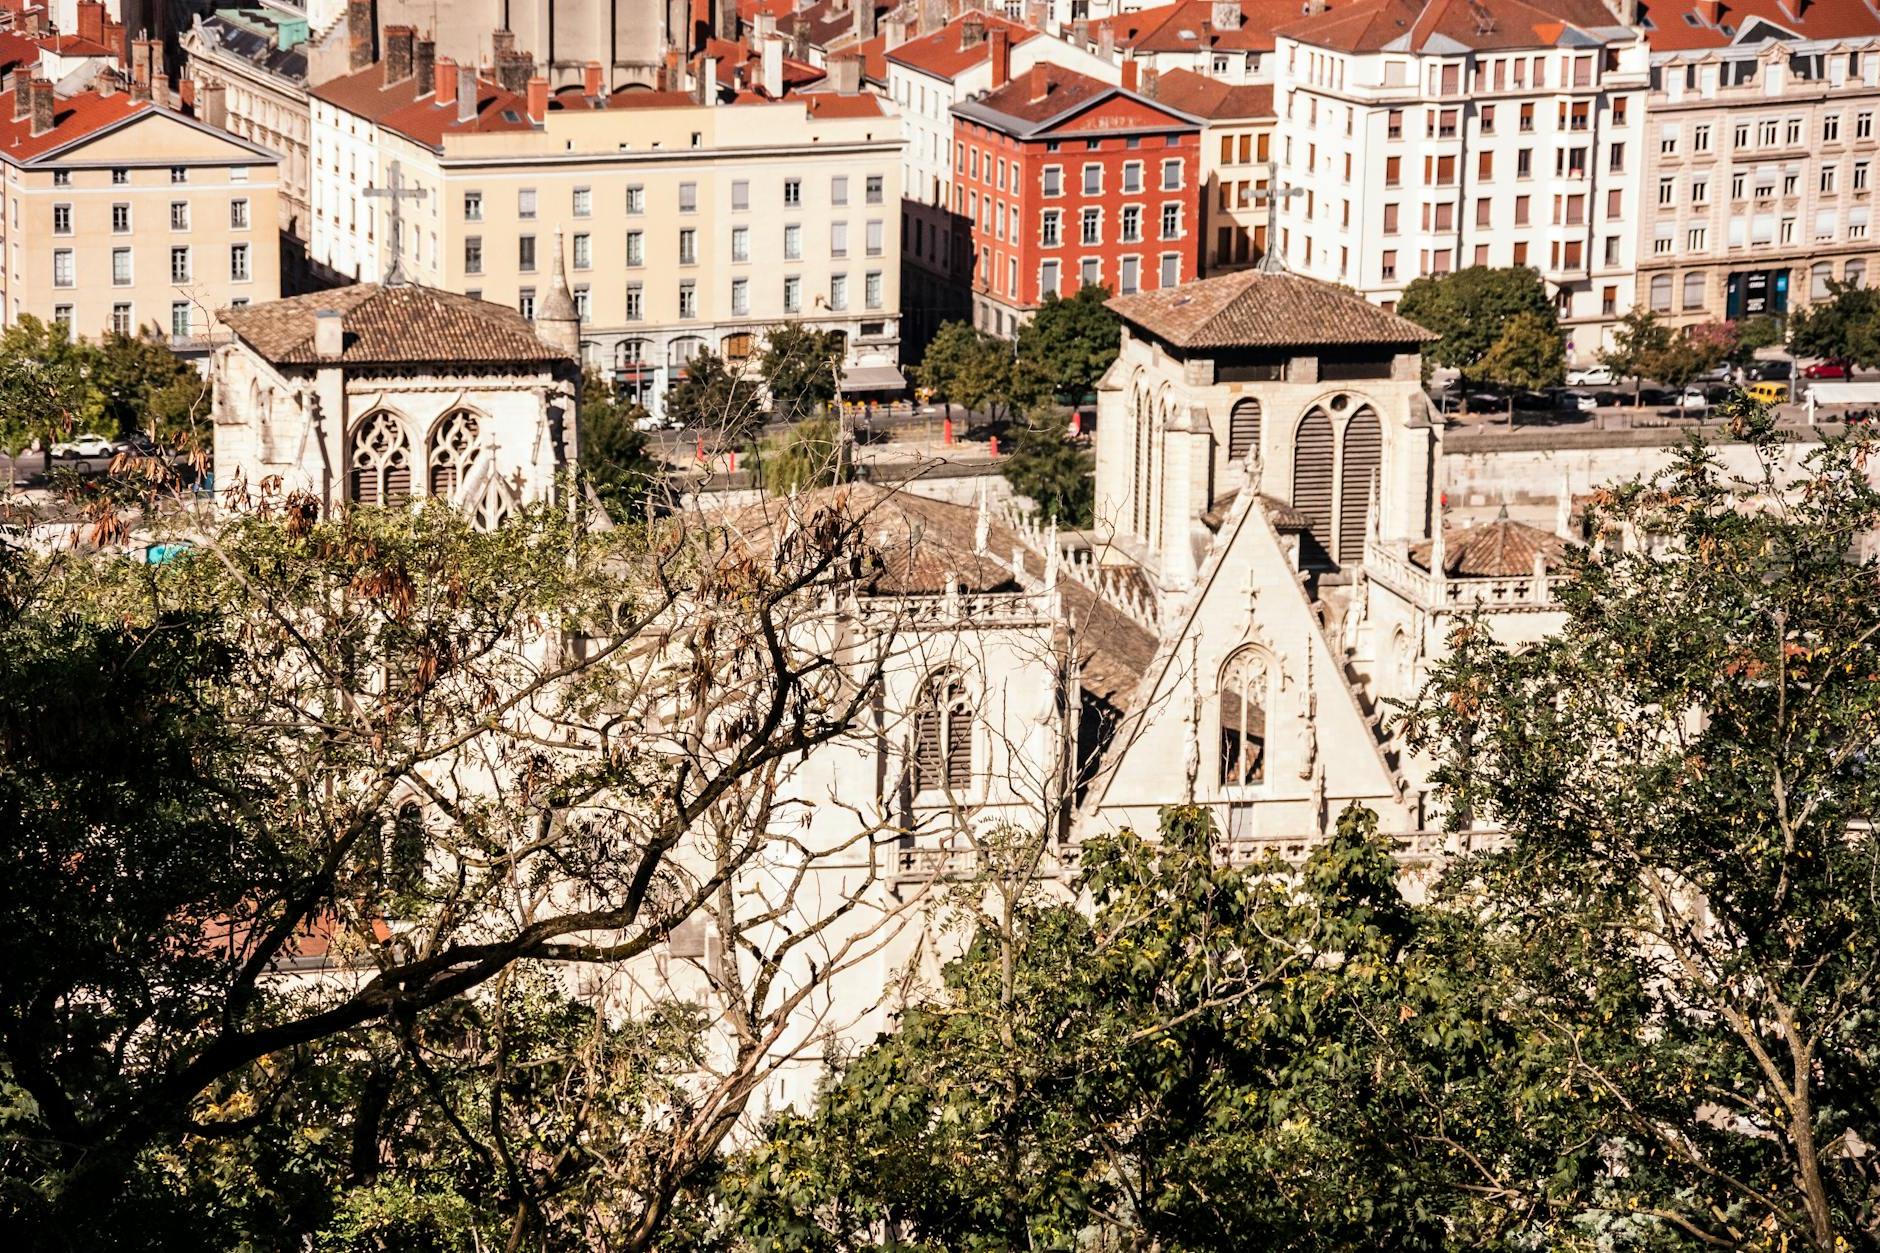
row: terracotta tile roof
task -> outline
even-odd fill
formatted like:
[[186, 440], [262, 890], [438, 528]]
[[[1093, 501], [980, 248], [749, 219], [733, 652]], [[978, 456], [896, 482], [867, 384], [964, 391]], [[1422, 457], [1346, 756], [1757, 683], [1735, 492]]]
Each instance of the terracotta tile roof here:
[[14, 92], [0, 93], [0, 158], [13, 162], [25, 162], [125, 120], [135, 114], [157, 111], [151, 103], [134, 100], [128, 93], [116, 92], [109, 96], [100, 96], [94, 89], [70, 96], [55, 97], [53, 129], [34, 137], [30, 117], [15, 120]]
[[[1080, 685], [1087, 694], [1119, 711], [1126, 707], [1153, 659], [1157, 644], [1156, 636], [1077, 579], [1061, 576], [1057, 585], [1067, 619], [1074, 633]], [[1152, 601], [1154, 594], [1142, 572], [1134, 566], [1107, 573], [1117, 581], [1135, 584], [1139, 595]]]
[[[1039, 62], [998, 90], [975, 96], [952, 107], [953, 114], [1021, 139], [1043, 135], [1071, 117], [1113, 96], [1123, 96], [1165, 116], [1167, 130], [1192, 130], [1201, 122], [1169, 106], [1064, 67]], [[1043, 73], [1046, 94], [1035, 99], [1032, 94], [1034, 74]], [[1136, 129], [1159, 129], [1151, 124]]]
[[38, 47], [32, 39], [13, 31], [0, 31], [0, 74], [22, 65], [32, 66], [36, 64], [38, 57]]
[[42, 36], [37, 42], [39, 47], [61, 57], [80, 58], [116, 57], [115, 53], [103, 43], [74, 34]]
[[[794, 35], [799, 28], [803, 30], [810, 45], [819, 48], [827, 48], [851, 37], [855, 29], [855, 0], [819, 0], [812, 4], [799, 4], [793, 13], [777, 15], [777, 31], [787, 37]], [[899, 0], [858, 0], [874, 5], [876, 26], [897, 7]]]
[[[988, 61], [990, 54], [989, 42], [983, 37], [971, 45], [966, 44], [965, 27], [968, 19], [962, 15], [935, 31], [909, 40], [886, 54], [887, 60], [949, 82], [962, 72]], [[975, 12], [971, 16], [982, 22], [986, 36], [995, 30], [1005, 30], [1012, 46], [1024, 43], [1039, 33], [1023, 24], [996, 14]]]
[[[702, 52], [691, 60], [690, 66], [694, 73], [702, 72], [704, 57], [717, 57], [717, 79], [722, 86], [738, 86], [741, 78], [744, 86], [755, 90], [761, 79], [761, 56], [754, 54], [747, 44], [709, 37]], [[782, 75], [785, 92], [825, 79], [827, 70], [786, 55], [783, 59]]]
[[[1555, 534], [1505, 518], [1467, 528], [1444, 529], [1444, 573], [1451, 578], [1511, 578], [1532, 576], [1537, 553], [1543, 558], [1548, 573], [1560, 571], [1568, 542]], [[1430, 567], [1434, 541], [1426, 540], [1408, 546], [1411, 561], [1427, 571]]]
[[561, 360], [560, 355], [537, 338], [529, 322], [512, 308], [413, 284], [389, 288], [374, 284], [362, 284], [223, 311], [217, 314], [241, 340], [274, 364], [305, 365], [321, 362], [313, 346], [316, 313], [329, 309], [342, 314], [345, 341], [340, 363], [351, 365], [406, 364], [535, 364]]
[[1259, 118], [1276, 119], [1273, 88], [1270, 83], [1234, 85], [1188, 69], [1176, 69], [1160, 73], [1155, 84], [1154, 101], [1185, 113], [1214, 120]]
[[1264, 274], [1256, 270], [1196, 281], [1177, 287], [1112, 298], [1107, 304], [1126, 321], [1180, 348], [1273, 347], [1375, 344], [1415, 345], [1438, 338], [1427, 330], [1340, 288], [1294, 274]]
[[1619, 18], [1600, 0], [1417, 0], [1358, 0], [1356, 4], [1305, 17], [1277, 28], [1277, 33], [1310, 45], [1350, 52], [1372, 52], [1386, 49], [1420, 52], [1427, 49], [1453, 51], [1455, 46], [1476, 50], [1577, 46], [1596, 47], [1606, 40], [1601, 30], [1630, 42]]
[[[1310, 518], [1292, 505], [1266, 494], [1260, 494], [1259, 501], [1275, 530], [1282, 533], [1310, 531], [1312, 523]], [[1230, 516], [1241, 489], [1237, 487], [1212, 501], [1208, 510], [1201, 515], [1201, 520], [1209, 530], [1218, 533]]]
[[432, 148], [441, 148], [444, 134], [525, 130], [532, 129], [525, 97], [479, 78], [476, 117], [460, 124], [456, 100], [440, 101], [431, 93], [420, 98], [416, 75], [386, 85], [382, 66], [376, 64], [359, 71], [331, 79], [308, 91], [312, 96]]
[[[1758, 44], [1785, 31], [1802, 40], [1833, 40], [1880, 36], [1880, 13], [1862, 0], [1811, 0], [1801, 4], [1779, 0], [1725, 0], [1713, 25], [1697, 0], [1649, 0], [1641, 6], [1649, 44], [1654, 52], [1685, 51], [1723, 47], [1739, 43]], [[1759, 36], [1755, 30], [1757, 22], [1776, 29]]]
[[1212, 25], [1212, 0], [1178, 0], [1174, 3], [1113, 16], [1091, 24], [1092, 38], [1104, 27], [1110, 29], [1116, 47], [1141, 53], [1192, 52], [1202, 49], [1229, 51], [1272, 51], [1275, 28], [1294, 22], [1302, 12], [1299, 0], [1241, 0], [1241, 21], [1238, 27], [1217, 29]]

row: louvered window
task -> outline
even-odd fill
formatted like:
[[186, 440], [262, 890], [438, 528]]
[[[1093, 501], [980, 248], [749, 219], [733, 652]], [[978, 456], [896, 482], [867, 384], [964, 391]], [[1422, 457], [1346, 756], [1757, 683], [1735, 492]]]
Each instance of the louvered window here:
[[464, 411], [457, 411], [447, 415], [434, 430], [428, 455], [429, 474], [428, 489], [430, 495], [450, 499], [460, 488], [477, 453], [478, 424], [474, 415]]
[[1355, 414], [1346, 424], [1341, 467], [1337, 558], [1341, 565], [1362, 561], [1367, 515], [1373, 489], [1381, 467], [1381, 427], [1376, 413], [1367, 407]]
[[1235, 403], [1230, 413], [1228, 455], [1230, 460], [1245, 460], [1251, 454], [1256, 454], [1260, 443], [1262, 415], [1259, 400], [1251, 398], [1245, 398]]
[[932, 677], [925, 687], [914, 717], [913, 769], [916, 791], [963, 792], [972, 781], [973, 713], [962, 678], [953, 672], [943, 672]]
[[352, 443], [350, 494], [354, 502], [372, 505], [389, 505], [409, 500], [412, 488], [412, 460], [409, 440], [403, 425], [394, 415], [381, 411], [368, 416], [356, 431]]
[[1292, 501], [1293, 506], [1306, 517], [1308, 532], [1302, 538], [1301, 566], [1324, 569], [1332, 564], [1329, 549], [1333, 533], [1334, 439], [1330, 418], [1323, 409], [1313, 408], [1300, 422], [1295, 438]]
[[1220, 781], [1225, 786], [1244, 786], [1264, 782], [1268, 669], [1265, 654], [1249, 646], [1234, 653], [1223, 669], [1219, 690], [1218, 705], [1220, 729]]

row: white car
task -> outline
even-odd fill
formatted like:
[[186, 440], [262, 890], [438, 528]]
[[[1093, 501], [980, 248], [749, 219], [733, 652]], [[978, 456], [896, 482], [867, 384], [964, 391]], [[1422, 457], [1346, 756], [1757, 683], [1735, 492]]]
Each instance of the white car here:
[[54, 457], [106, 458], [115, 456], [119, 448], [114, 441], [96, 433], [86, 433], [72, 440], [55, 444], [52, 450]]
[[1603, 365], [1570, 369], [1566, 374], [1565, 381], [1568, 386], [1612, 386], [1615, 381], [1610, 369]]
[[1674, 406], [1683, 410], [1704, 410], [1709, 408], [1711, 403], [1705, 389], [1694, 386], [1685, 389], [1677, 398]]

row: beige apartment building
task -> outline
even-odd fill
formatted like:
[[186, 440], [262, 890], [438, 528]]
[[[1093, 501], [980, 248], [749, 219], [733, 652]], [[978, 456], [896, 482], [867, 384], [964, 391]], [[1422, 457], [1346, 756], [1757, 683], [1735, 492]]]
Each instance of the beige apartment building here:
[[[1258, 264], [1266, 252], [1270, 212], [1266, 199], [1276, 123], [1271, 85], [1264, 83], [1236, 85], [1185, 68], [1159, 73], [1143, 73], [1138, 87], [1142, 94], [1203, 121], [1201, 152], [1204, 185], [1201, 198], [1202, 275], [1211, 276]], [[1138, 75], [1133, 63], [1125, 63], [1125, 84]]]
[[1639, 302], [1677, 324], [1781, 314], [1829, 295], [1831, 280], [1870, 285], [1880, 275], [1874, 200], [1880, 169], [1880, 15], [1854, 0], [1787, 6], [1769, 2], [1721, 9], [1705, 0], [1684, 0], [1648, 32], [1652, 54], [1638, 284]]
[[274, 153], [192, 119], [106, 88], [58, 97], [48, 81], [19, 79], [0, 92], [1, 246], [0, 299], [6, 325], [26, 315], [64, 324], [80, 337], [155, 326], [178, 352], [202, 352], [222, 335], [216, 310], [275, 299], [279, 294], [278, 159]]
[[686, 93], [625, 89], [603, 97], [570, 87], [551, 97], [539, 78], [520, 96], [437, 60], [429, 74], [378, 67], [314, 88], [314, 224], [362, 268], [384, 273], [393, 263], [411, 281], [510, 305], [529, 317], [552, 284], [559, 247], [582, 324], [582, 354], [655, 414], [695, 353], [708, 348], [738, 363], [759, 350], [767, 327], [800, 320], [847, 337], [850, 391], [898, 385], [901, 128], [883, 101], [871, 95], [824, 92], [703, 102]]

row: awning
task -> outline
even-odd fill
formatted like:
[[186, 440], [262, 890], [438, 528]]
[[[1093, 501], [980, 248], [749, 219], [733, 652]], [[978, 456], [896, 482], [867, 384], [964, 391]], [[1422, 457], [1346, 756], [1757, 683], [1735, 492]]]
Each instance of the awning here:
[[857, 366], [844, 370], [840, 389], [844, 394], [866, 391], [902, 390], [907, 387], [906, 379], [896, 366]]

